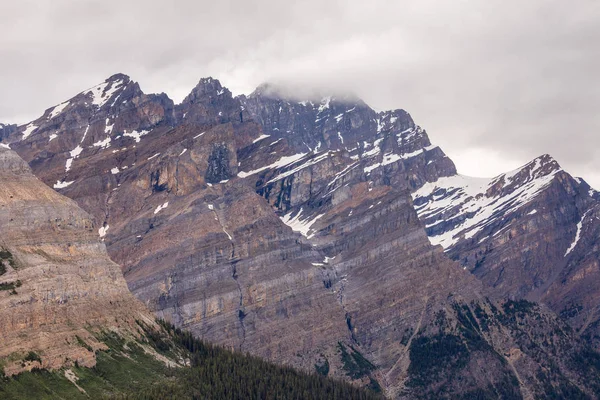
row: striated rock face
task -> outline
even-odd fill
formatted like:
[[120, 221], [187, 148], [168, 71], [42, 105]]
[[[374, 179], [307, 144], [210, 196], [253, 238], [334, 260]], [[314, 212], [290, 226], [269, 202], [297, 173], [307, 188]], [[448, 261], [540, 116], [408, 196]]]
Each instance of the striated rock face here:
[[[54, 108], [34, 123], [18, 127], [10, 146], [22, 154], [41, 178], [91, 213], [112, 258], [122, 265], [130, 290], [158, 315], [209, 340], [281, 362], [383, 388], [389, 396], [411, 398], [478, 396], [529, 398], [579, 392], [592, 395], [594, 388], [585, 378], [598, 376], [591, 366], [583, 372], [570, 361], [586, 350], [565, 324], [545, 308], [528, 303], [507, 303], [486, 299], [486, 290], [479, 280], [431, 244], [413, 205], [412, 191], [457, 174], [453, 164], [403, 110], [378, 113], [354, 98], [326, 98], [316, 102], [290, 100], [262, 87], [248, 97], [235, 98], [213, 78], [202, 79], [182, 104], [174, 105], [166, 98], [135, 92], [132, 99], [147, 99], [125, 116], [112, 106], [122, 86], [140, 88], [122, 75], [115, 76], [94, 91], [105, 103], [84, 92], [68, 102], [79, 107], [59, 109], [62, 121], [80, 118], [81, 124], [50, 139]], [[109, 130], [96, 122], [96, 114], [105, 121], [121, 121]], [[103, 145], [84, 142], [92, 131]], [[74, 154], [71, 146], [81, 144]]]
[[[28, 150], [26, 141], [13, 142], [12, 147], [23, 153], [45, 181], [73, 199], [96, 217], [98, 233], [108, 246], [111, 257], [121, 265], [131, 290], [155, 312], [202, 337], [244, 351], [250, 351], [278, 361], [302, 365], [312, 369], [320, 353], [333, 352], [338, 341], [349, 341], [343, 310], [333, 295], [323, 287], [323, 271], [311, 263], [322, 260], [323, 256], [304, 243], [274, 214], [268, 204], [251, 187], [238, 181], [238, 149], [249, 144], [263, 133], [256, 122], [227, 119], [228, 114], [238, 117], [242, 110], [239, 102], [214, 79], [203, 79], [182, 104], [176, 106], [177, 123], [172, 127], [165, 121], [135, 137], [116, 126], [100, 138], [104, 146], [86, 146], [72, 162], [65, 178], [56, 184], [53, 169], [63, 170], [65, 166], [52, 167], [52, 160], [67, 152], [69, 145], [56, 149], [56, 153]], [[133, 125], [131, 118], [121, 116], [118, 110], [108, 109], [102, 119], [122, 121], [122, 125]], [[42, 141], [42, 129], [26, 139], [32, 142]], [[92, 124], [79, 126], [77, 135], [93, 129]], [[105, 113], [104, 105], [92, 107], [91, 113]], [[106, 81], [109, 88], [114, 77]]]
[[240, 98], [243, 105], [264, 128], [265, 133], [273, 139], [285, 138], [296, 154], [333, 150], [343, 151], [354, 161], [360, 161], [370, 180], [389, 185], [407, 185], [417, 187], [443, 176], [449, 176], [457, 173], [454, 165], [438, 146], [432, 146], [424, 129], [415, 124], [410, 115], [405, 110], [396, 110], [377, 113], [362, 101], [349, 97], [343, 98], [325, 97], [318, 101], [297, 101], [278, 96], [274, 89], [264, 85], [249, 96]]
[[[254, 181], [257, 192], [266, 198], [279, 213], [284, 222], [303, 236], [305, 241], [326, 255], [321, 264], [328, 272], [327, 286], [332, 288], [343, 307], [352, 338], [362, 351], [383, 370], [378, 376], [391, 395], [427, 398], [464, 395], [512, 396], [529, 398], [553, 393], [544, 380], [569, 382], [578, 375], [570, 361], [578, 352], [575, 338], [568, 327], [549, 312], [526, 303], [500, 305], [482, 298], [480, 283], [461, 271], [438, 251], [433, 250], [426, 239], [409, 197], [409, 191], [437, 175], [428, 175], [427, 165], [444, 162], [444, 157], [422, 162], [419, 158], [427, 155], [428, 138], [415, 127], [412, 134], [419, 139], [418, 144], [396, 141], [391, 149], [384, 148], [391, 135], [376, 133], [375, 151], [354, 154], [346, 149], [327, 150], [320, 153], [297, 154], [271, 161], [268, 155], [279, 148], [283, 135], [273, 132], [246, 152], [253, 167], [246, 167], [242, 158], [240, 176]], [[560, 372], [551, 378], [533, 371], [548, 370], [553, 354], [562, 354]], [[451, 356], [436, 353], [438, 346], [450, 349]], [[450, 358], [443, 371], [436, 367], [446, 356]], [[542, 337], [554, 344], [548, 346], [537, 344]], [[437, 169], [438, 177], [455, 170]], [[461, 351], [470, 354], [459, 362]], [[487, 372], [481, 373], [481, 365], [486, 365]], [[262, 160], [261, 167], [256, 168], [256, 160]], [[382, 158], [372, 159], [382, 152]]]
[[[118, 265], [109, 259], [104, 244], [99, 241], [92, 217], [77, 206], [75, 202], [53, 191], [33, 176], [29, 167], [17, 154], [5, 147], [0, 147], [0, 176], [3, 186], [0, 192], [0, 340], [0, 357], [5, 373], [9, 375], [36, 367], [55, 369], [77, 363], [84, 366], [95, 366], [95, 350], [107, 347], [94, 336], [102, 330], [116, 330], [124, 334], [136, 334], [136, 319], [147, 319], [151, 317], [141, 303], [134, 298], [128, 290]], [[40, 359], [27, 359], [26, 354], [33, 350]]]
[[544, 302], [568, 321], [583, 335], [598, 344], [600, 309], [600, 275], [594, 236], [598, 225], [594, 210], [598, 209], [597, 194], [584, 180], [572, 178], [549, 155], [544, 155], [516, 170], [489, 180], [455, 175], [425, 185], [413, 193], [416, 209], [425, 224], [432, 243], [442, 245], [449, 256], [458, 261], [502, 297], [521, 298]]

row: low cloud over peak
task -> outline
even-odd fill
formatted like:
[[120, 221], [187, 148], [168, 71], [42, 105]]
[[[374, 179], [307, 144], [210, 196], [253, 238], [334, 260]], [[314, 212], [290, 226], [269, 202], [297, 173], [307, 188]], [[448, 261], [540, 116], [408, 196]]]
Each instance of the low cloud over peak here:
[[600, 101], [600, 23], [600, 8], [597, 2], [582, 0], [576, 6], [558, 1], [533, 0], [519, 5], [493, 0], [469, 2], [409, 1], [306, 1], [296, 4], [270, 0], [239, 2], [177, 1], [167, 6], [156, 1], [90, 1], [60, 0], [45, 2], [23, 1], [0, 4], [3, 23], [0, 27], [0, 121], [24, 123], [40, 115], [42, 111], [119, 71], [125, 71], [148, 93], [166, 92], [176, 103], [183, 99], [204, 75], [217, 78], [235, 94], [250, 93], [263, 82], [313, 93], [354, 93], [375, 109], [405, 108], [429, 133], [432, 141], [444, 148], [464, 174], [493, 175], [516, 167], [544, 152], [554, 155], [564, 168], [600, 187], [600, 177], [594, 163], [600, 154], [596, 132], [600, 129], [600, 115], [596, 109]]

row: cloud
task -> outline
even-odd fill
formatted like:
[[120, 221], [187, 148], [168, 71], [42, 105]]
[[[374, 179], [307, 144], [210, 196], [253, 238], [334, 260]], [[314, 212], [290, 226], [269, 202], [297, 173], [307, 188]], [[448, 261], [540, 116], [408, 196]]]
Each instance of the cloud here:
[[23, 123], [40, 115], [44, 110], [119, 71], [131, 75], [146, 92], [165, 92], [180, 101], [203, 76], [217, 77], [235, 93], [248, 93], [265, 80], [307, 90], [317, 89], [354, 92], [376, 109], [404, 108], [456, 162], [461, 172], [473, 175], [493, 175], [515, 167], [542, 153], [550, 153], [568, 170], [600, 187], [600, 175], [594, 166], [600, 155], [600, 114], [596, 109], [600, 102], [600, 7], [596, 1], [582, 0], [575, 5], [555, 0], [532, 0], [522, 3], [491, 0], [442, 2], [430, 0], [319, 1], [285, 2], [272, 0], [238, 1], [172, 1], [25, 0], [1, 3], [0, 52], [0, 121]]

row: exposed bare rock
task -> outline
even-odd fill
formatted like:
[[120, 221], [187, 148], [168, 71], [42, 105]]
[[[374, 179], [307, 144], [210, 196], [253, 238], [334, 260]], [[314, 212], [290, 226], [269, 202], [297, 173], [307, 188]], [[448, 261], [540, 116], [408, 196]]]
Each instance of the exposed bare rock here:
[[6, 124], [0, 123], [0, 141], [3, 141], [14, 133], [17, 129], [17, 125], [13, 124]]
[[[360, 160], [354, 160], [342, 151], [327, 151], [317, 154], [300, 155], [283, 166], [280, 162], [262, 161], [269, 166], [243, 179], [253, 179], [257, 189], [280, 213], [281, 219], [295, 231], [303, 235], [303, 240], [326, 255], [319, 265], [327, 271], [325, 286], [333, 291], [343, 308], [354, 346], [379, 367], [376, 377], [393, 397], [430, 398], [480, 395], [525, 398], [553, 394], [566, 395], [571, 390], [591, 393], [571, 361], [583, 351], [570, 329], [547, 310], [525, 303], [499, 303], [485, 299], [479, 282], [444, 256], [440, 248], [434, 251], [425, 235], [409, 196], [409, 185], [393, 187], [366, 180]], [[562, 354], [558, 369], [540, 374], [535, 371], [551, 369], [548, 360], [554, 358], [553, 354]], [[566, 389], [552, 389], [557, 382], [564, 382]], [[270, 138], [262, 140], [264, 148], [279, 146], [269, 144]], [[436, 367], [438, 361], [447, 364], [441, 369]], [[550, 345], [543, 345], [540, 340], [549, 341]], [[437, 351], [441, 346], [449, 351]]]
[[413, 193], [417, 212], [425, 224], [432, 243], [442, 245], [448, 255], [491, 287], [499, 297], [524, 298], [547, 303], [556, 312], [568, 320], [578, 331], [597, 345], [600, 340], [600, 270], [598, 266], [598, 254], [595, 243], [598, 226], [595, 210], [599, 207], [594, 190], [582, 180], [573, 178], [548, 155], [543, 155], [520, 168], [492, 179], [471, 178], [458, 175], [444, 178], [425, 185]]
[[441, 177], [457, 174], [454, 165], [438, 147], [431, 144], [426, 132], [414, 123], [410, 115], [404, 110], [396, 110], [377, 113], [363, 102], [352, 97], [339, 97], [327, 96], [317, 101], [299, 101], [280, 96], [275, 88], [263, 85], [248, 97], [240, 96], [240, 101], [252, 116], [261, 124], [272, 141], [284, 137], [296, 153], [318, 152], [328, 150], [338, 150], [346, 152], [353, 161], [360, 160], [363, 170], [370, 180], [383, 184], [400, 185], [408, 184], [412, 187], [419, 187], [426, 182], [434, 181]]
[[95, 335], [102, 330], [115, 330], [125, 334], [137, 334], [136, 319], [152, 319], [144, 307], [129, 292], [118, 265], [109, 259], [104, 244], [99, 241], [92, 217], [79, 208], [75, 202], [53, 191], [33, 176], [28, 165], [13, 151], [0, 146], [0, 176], [3, 186], [0, 196], [0, 254], [2, 266], [0, 277], [0, 356], [6, 374], [10, 375], [36, 367], [55, 369], [76, 362], [84, 366], [95, 366], [95, 350], [107, 348]]
[[[392, 397], [419, 398], [499, 395], [512, 398], [526, 398], [573, 393], [592, 394], [594, 389], [584, 378], [597, 376], [593, 369], [579, 370], [570, 362], [586, 349], [549, 310], [529, 303], [506, 303], [486, 299], [483, 284], [445, 255], [441, 248], [432, 246], [412, 202], [411, 191], [457, 174], [453, 164], [403, 109], [379, 113], [353, 97], [327, 97], [315, 102], [290, 100], [262, 87], [250, 96], [236, 98], [215, 79], [203, 78], [181, 105], [172, 106], [168, 99], [136, 92], [133, 98], [147, 99], [133, 115], [148, 115], [149, 119], [123, 118], [119, 109], [105, 108], [122, 86], [110, 78], [94, 98], [83, 92], [81, 108], [91, 115], [122, 123], [94, 138], [108, 144], [84, 146], [73, 154], [72, 148], [93, 125], [89, 117], [55, 146], [42, 122], [20, 127], [11, 145], [25, 157], [37, 175], [91, 213], [113, 259], [121, 264], [130, 289], [154, 312], [205, 339], [284, 363], [341, 377], [385, 390]], [[64, 106], [65, 120], [78, 118], [76, 110]], [[494, 191], [517, 190], [499, 185]], [[145, 131], [129, 135], [132, 126]]]
[[244, 117], [243, 109], [238, 99], [234, 99], [229, 89], [222, 87], [218, 79], [209, 78], [201, 78], [198, 84], [186, 98], [176, 107], [178, 118], [188, 124], [204, 125], [226, 123], [230, 122], [243, 123]]

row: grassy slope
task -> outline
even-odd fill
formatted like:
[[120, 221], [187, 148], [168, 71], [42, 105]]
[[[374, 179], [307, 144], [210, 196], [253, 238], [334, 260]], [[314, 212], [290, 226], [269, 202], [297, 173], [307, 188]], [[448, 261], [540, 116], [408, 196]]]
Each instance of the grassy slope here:
[[[109, 346], [110, 350], [97, 352], [97, 365], [91, 369], [75, 366], [70, 368], [78, 378], [77, 385], [84, 389], [84, 394], [65, 377], [65, 371], [35, 371], [10, 378], [0, 378], [0, 399], [168, 399], [272, 398], [301, 399], [307, 398], [324, 399], [363, 399], [380, 398], [376, 394], [314, 374], [305, 374], [289, 368], [277, 366], [255, 357], [231, 352], [215, 346], [208, 345], [191, 337], [187, 332], [181, 332], [165, 324], [161, 333], [146, 327], [146, 336], [138, 341], [125, 339], [112, 333], [104, 333], [98, 337]], [[145, 351], [143, 347], [150, 348], [172, 360], [188, 359], [192, 366], [172, 368]]]

